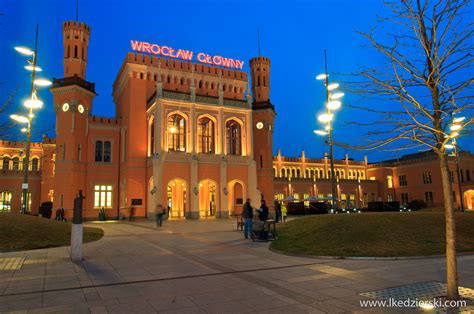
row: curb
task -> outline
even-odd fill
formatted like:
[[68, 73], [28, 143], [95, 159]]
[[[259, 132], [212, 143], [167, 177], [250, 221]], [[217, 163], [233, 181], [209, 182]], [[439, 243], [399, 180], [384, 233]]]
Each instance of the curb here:
[[[306, 254], [300, 254], [288, 252], [284, 252], [279, 250], [274, 249], [269, 246], [269, 250], [275, 253], [295, 257], [310, 258], [314, 259], [329, 260], [387, 260], [391, 261], [398, 260], [407, 260], [428, 259], [432, 259], [445, 258], [445, 255], [440, 255], [418, 256], [396, 257], [362, 257], [340, 256], [318, 256]], [[464, 252], [459, 254], [458, 252], [457, 257], [470, 256], [474, 256], [474, 252]]]

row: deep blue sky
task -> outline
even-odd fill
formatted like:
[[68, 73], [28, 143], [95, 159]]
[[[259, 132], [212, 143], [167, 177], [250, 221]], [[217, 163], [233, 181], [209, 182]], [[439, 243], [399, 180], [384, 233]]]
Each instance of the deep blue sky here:
[[[94, 102], [93, 114], [103, 116], [114, 116], [112, 84], [127, 52], [131, 51], [130, 40], [141, 40], [196, 51], [203, 51], [245, 61], [244, 69], [248, 72], [248, 60], [257, 55], [257, 27], [261, 30], [261, 54], [271, 59], [271, 99], [277, 111], [274, 138], [274, 153], [279, 147], [284, 155], [297, 156], [305, 149], [306, 156], [321, 157], [328, 149], [323, 140], [311, 132], [319, 126], [316, 120], [317, 113], [323, 110], [324, 90], [321, 84], [314, 79], [315, 75], [324, 71], [324, 48], [328, 50], [329, 73], [345, 73], [354, 72], [359, 64], [369, 65], [376, 64], [379, 59], [373, 52], [362, 47], [365, 42], [355, 31], [368, 31], [376, 22], [377, 15], [384, 15], [387, 11], [381, 0], [235, 1], [204, 0], [158, 1], [80, 0], [79, 19], [91, 27], [87, 80], [96, 83], [96, 90], [99, 95]], [[16, 110], [21, 110], [21, 103], [28, 94], [29, 73], [22, 69], [24, 60], [12, 48], [18, 44], [33, 47], [36, 23], [40, 24], [38, 63], [44, 70], [43, 75], [50, 78], [63, 76], [61, 22], [75, 19], [75, 0], [2, 0], [0, 23], [0, 63], [2, 71], [0, 79], [0, 101], [4, 100], [17, 84], [23, 84], [15, 99]], [[336, 140], [357, 142], [363, 135], [361, 131], [346, 123], [354, 119], [364, 120], [366, 113], [345, 107], [337, 115], [334, 135]], [[51, 94], [46, 89], [40, 93], [47, 106], [38, 113], [35, 130], [42, 130], [53, 126], [54, 118]], [[350, 157], [361, 159], [366, 153], [371, 161], [397, 157], [403, 153], [348, 151]], [[465, 148], [472, 151], [474, 144], [465, 139], [461, 142]], [[336, 147], [335, 158], [343, 158], [345, 150]], [[354, 96], [346, 95], [344, 103], [358, 102]], [[54, 129], [46, 133], [54, 137]]]

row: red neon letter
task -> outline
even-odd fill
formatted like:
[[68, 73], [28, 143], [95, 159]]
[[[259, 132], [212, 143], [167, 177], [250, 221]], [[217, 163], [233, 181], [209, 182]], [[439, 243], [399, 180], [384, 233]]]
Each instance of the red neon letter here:
[[131, 42], [132, 50], [139, 51], [143, 50], [142, 49], [142, 42], [135, 41], [131, 40]]
[[193, 52], [191, 51], [184, 50], [182, 51], [183, 53], [183, 59], [187, 60], [191, 60], [193, 55]]
[[243, 67], [244, 62], [239, 60], [235, 60], [237, 64], [237, 68], [242, 69]]
[[206, 61], [204, 61], [208, 64], [212, 64], [211, 57], [210, 55], [206, 55]]
[[169, 47], [170, 53], [169, 51], [169, 56], [173, 58], [176, 58], [176, 55], [172, 54], [176, 51], [174, 49], [170, 48]]
[[224, 58], [223, 56], [222, 61], [222, 65], [226, 67], [230, 67], [230, 62], [228, 58]]
[[158, 45], [154, 44], [152, 45], [151, 45], [150, 49], [153, 54], [158, 54], [159, 56], [160, 52], [160, 47]]
[[[169, 56], [169, 52], [170, 48], [166, 46], [162, 46], [161, 49], [161, 54], [164, 56]], [[166, 48], [166, 52], [165, 50]]]
[[143, 51], [146, 52], [150, 53], [150, 44], [146, 42], [143, 42]]
[[205, 60], [205, 56], [207, 56], [203, 53], [199, 53], [197, 56], [198, 61], [203, 63], [207, 62]]
[[213, 64], [217, 65], [221, 65], [222, 59], [222, 57], [218, 56], [214, 56], [212, 59]]

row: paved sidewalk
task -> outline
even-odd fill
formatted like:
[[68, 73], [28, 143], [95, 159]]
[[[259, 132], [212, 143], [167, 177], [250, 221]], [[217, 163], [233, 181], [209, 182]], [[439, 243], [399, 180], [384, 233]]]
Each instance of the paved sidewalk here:
[[[241, 232], [235, 230], [235, 220], [204, 220], [199, 221], [165, 221], [163, 227], [157, 229], [151, 221], [87, 224], [105, 229], [105, 236], [100, 241], [84, 245], [84, 262], [75, 264], [68, 259], [68, 247], [0, 254], [0, 290], [0, 312], [17, 311], [40, 312], [112, 313], [129, 312], [152, 313], [241, 313], [253, 312], [266, 313], [343, 313], [354, 312], [367, 313], [400, 312], [400, 309], [361, 309], [359, 303], [360, 293], [419, 282], [434, 281], [445, 282], [444, 259], [403, 260], [399, 261], [361, 260], [322, 260], [287, 256], [274, 253], [268, 250], [268, 244], [244, 240]], [[459, 257], [459, 278], [461, 286], [474, 287], [474, 256]]]

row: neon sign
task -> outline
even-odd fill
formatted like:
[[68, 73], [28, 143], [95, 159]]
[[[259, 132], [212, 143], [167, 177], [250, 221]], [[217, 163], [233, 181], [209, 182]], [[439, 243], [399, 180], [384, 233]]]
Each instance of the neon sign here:
[[[132, 50], [140, 52], [145, 52], [151, 54], [180, 59], [188, 61], [193, 61], [194, 52], [192, 51], [180, 49], [174, 49], [170, 47], [166, 46], [160, 46], [156, 44], [151, 44], [147, 42], [135, 41], [131, 40]], [[221, 66], [229, 68], [242, 69], [244, 62], [242, 61], [224, 57], [216, 55], [217, 56], [212, 56], [208, 54], [200, 52], [196, 55], [196, 59], [198, 62], [217, 66]]]

